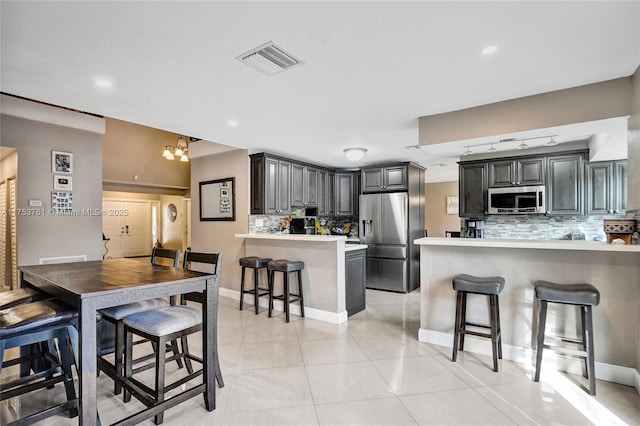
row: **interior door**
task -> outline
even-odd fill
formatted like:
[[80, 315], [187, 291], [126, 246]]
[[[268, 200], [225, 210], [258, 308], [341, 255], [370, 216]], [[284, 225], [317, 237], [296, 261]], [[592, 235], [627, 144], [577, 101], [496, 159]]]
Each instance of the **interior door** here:
[[125, 215], [115, 214], [117, 212], [124, 211], [126, 203], [121, 201], [111, 201], [103, 200], [103, 210], [102, 223], [104, 236], [110, 240], [105, 243], [106, 250], [108, 250], [107, 255], [108, 257], [117, 258], [124, 257], [125, 249], [124, 245], [126, 241], [124, 240], [125, 224]]
[[150, 202], [146, 201], [108, 200], [103, 200], [103, 231], [106, 237], [111, 240], [107, 242], [108, 256], [113, 258], [122, 257], [147, 256], [151, 254], [151, 215]]
[[[6, 256], [7, 254], [7, 214], [0, 214], [0, 292], [7, 282]], [[7, 201], [6, 198], [6, 182], [0, 182], [0, 212], [6, 212]]]
[[[18, 262], [17, 255], [17, 218], [13, 215], [8, 216], [10, 233], [10, 259], [11, 281], [11, 289], [16, 289], [19, 287], [18, 274], [18, 270], [17, 266]], [[9, 189], [9, 208], [11, 212], [16, 212], [17, 207], [16, 192], [17, 191], [15, 178], [8, 179]]]
[[183, 253], [185, 252], [187, 247], [191, 247], [191, 199], [185, 199], [183, 202], [183, 212], [184, 210], [183, 219], [183, 239], [182, 237], [183, 245]]

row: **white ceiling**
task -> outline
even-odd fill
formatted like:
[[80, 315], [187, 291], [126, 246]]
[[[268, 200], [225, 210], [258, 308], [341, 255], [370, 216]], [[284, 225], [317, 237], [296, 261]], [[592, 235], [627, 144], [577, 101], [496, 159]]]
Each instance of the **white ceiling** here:
[[[27, 2], [1, 1], [1, 91], [7, 93], [195, 137], [238, 148], [279, 153], [294, 158], [337, 167], [354, 167], [396, 160], [417, 162], [428, 168], [427, 180], [445, 180], [456, 175], [429, 166], [436, 163], [456, 164], [463, 142], [445, 144], [434, 150], [406, 150], [418, 142], [418, 117], [632, 75], [640, 63], [640, 1], [500, 2], [466, 1], [448, 2], [277, 2], [151, 1]], [[237, 61], [234, 57], [268, 41], [273, 41], [305, 62], [293, 69], [269, 77]], [[361, 162], [353, 163], [345, 159], [342, 149], [357, 145], [370, 150]], [[570, 127], [562, 130], [561, 141], [591, 136]], [[487, 45], [498, 45], [497, 53], [485, 57], [479, 52]], [[113, 82], [109, 89], [94, 84], [98, 77]], [[236, 120], [237, 127], [229, 127], [228, 120]]]

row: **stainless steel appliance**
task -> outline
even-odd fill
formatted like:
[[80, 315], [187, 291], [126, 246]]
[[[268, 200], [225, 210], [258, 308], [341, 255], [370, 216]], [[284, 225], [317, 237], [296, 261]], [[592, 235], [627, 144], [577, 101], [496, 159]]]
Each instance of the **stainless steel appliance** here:
[[360, 195], [359, 202], [359, 238], [361, 243], [368, 245], [367, 252], [367, 288], [404, 292], [412, 291], [419, 286], [419, 255], [412, 246], [413, 239], [421, 237], [424, 229], [424, 223], [414, 223], [416, 229], [411, 229], [409, 219], [412, 215], [410, 210], [419, 208], [410, 204], [408, 194], [404, 193], [384, 193]]
[[545, 186], [523, 186], [524, 187], [489, 188], [488, 192], [489, 214], [541, 214], [546, 213], [545, 204]]
[[291, 234], [315, 234], [315, 218], [305, 217], [307, 218], [294, 218], [290, 220], [289, 229]]
[[484, 238], [485, 220], [469, 219], [465, 220], [464, 237], [467, 238]]

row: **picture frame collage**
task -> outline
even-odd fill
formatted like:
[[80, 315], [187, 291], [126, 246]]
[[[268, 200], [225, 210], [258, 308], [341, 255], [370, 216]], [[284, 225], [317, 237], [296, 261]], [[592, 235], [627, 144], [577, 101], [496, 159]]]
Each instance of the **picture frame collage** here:
[[52, 150], [51, 155], [51, 170], [53, 174], [53, 189], [51, 197], [51, 209], [53, 214], [71, 214], [73, 207], [73, 196], [72, 192], [73, 186], [73, 180], [72, 176], [73, 170], [73, 153], [61, 151]]

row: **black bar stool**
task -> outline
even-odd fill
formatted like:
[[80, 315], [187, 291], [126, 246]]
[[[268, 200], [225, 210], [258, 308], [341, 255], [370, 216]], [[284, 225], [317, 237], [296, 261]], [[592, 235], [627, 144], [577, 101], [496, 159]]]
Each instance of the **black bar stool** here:
[[[244, 293], [254, 294], [255, 314], [259, 314], [259, 297], [266, 296], [270, 296], [270, 288], [263, 288], [259, 287], [259, 270], [262, 268], [266, 268], [268, 263], [273, 259], [269, 258], [262, 258], [254, 256], [247, 257], [244, 257], [239, 260], [239, 263], [242, 268], [241, 276], [240, 297], [240, 305], [239, 309], [243, 311]], [[253, 269], [254, 281], [253, 289], [245, 289], [245, 271], [247, 267]]]
[[[301, 316], [304, 317], [304, 308], [303, 291], [301, 271], [304, 269], [304, 262], [300, 261], [292, 261], [280, 259], [268, 262], [269, 284], [270, 293], [269, 306], [269, 312], [268, 316], [271, 317], [273, 308], [273, 299], [283, 300], [284, 304], [284, 308], [287, 324], [290, 319], [290, 303], [300, 301]], [[273, 295], [274, 277], [274, 272], [283, 272], [283, 293], [280, 295]], [[298, 284], [298, 294], [291, 293], [289, 285], [289, 274], [292, 272], [297, 272]]]
[[[498, 373], [498, 358], [502, 359], [502, 346], [498, 296], [504, 288], [505, 282], [504, 278], [500, 277], [478, 277], [465, 274], [460, 274], [453, 278], [453, 289], [457, 291], [456, 316], [454, 330], [454, 337], [452, 361], [456, 363], [458, 347], [459, 343], [459, 350], [464, 350], [464, 336], [467, 334], [482, 337], [490, 338], [492, 342], [493, 362], [494, 371]], [[466, 305], [468, 293], [479, 294], [489, 296], [490, 320], [490, 325], [466, 322]], [[466, 329], [467, 324], [474, 327], [486, 328], [490, 329], [491, 333], [484, 333]]]
[[[586, 376], [589, 380], [590, 394], [595, 396], [596, 392], [593, 335], [592, 306], [599, 305], [600, 293], [596, 288], [589, 284], [573, 284], [565, 285], [544, 281], [535, 281], [535, 296], [540, 305], [538, 323], [536, 359], [535, 382], [539, 381], [543, 349], [549, 349], [550, 345], [545, 345], [545, 333], [547, 306], [548, 302], [579, 306], [581, 310], [582, 332], [582, 338], [580, 339], [563, 336], [553, 336], [564, 342], [575, 344], [582, 346], [583, 350], [578, 352], [566, 350], [569, 354], [585, 358]], [[554, 348], [559, 352], [566, 351], [562, 348]]]

